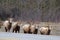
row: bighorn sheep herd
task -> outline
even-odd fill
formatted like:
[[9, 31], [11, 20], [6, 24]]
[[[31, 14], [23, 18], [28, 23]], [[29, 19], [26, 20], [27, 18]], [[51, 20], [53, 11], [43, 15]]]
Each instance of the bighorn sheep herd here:
[[[7, 20], [6, 19], [3, 23], [3, 25], [5, 29], [6, 32], [11, 32], [9, 31], [17, 33], [18, 32], [19, 34], [20, 30], [20, 27], [22, 27], [24, 33], [35, 34], [39, 33], [38, 32], [39, 29], [40, 34], [43, 35], [50, 35], [51, 29], [50, 30], [49, 25], [45, 27], [41, 27], [37, 26], [34, 24], [29, 23], [23, 24], [21, 25], [23, 26], [20, 26], [18, 21], [14, 21], [11, 19]], [[20, 24], [21, 24], [21, 23], [20, 22]]]

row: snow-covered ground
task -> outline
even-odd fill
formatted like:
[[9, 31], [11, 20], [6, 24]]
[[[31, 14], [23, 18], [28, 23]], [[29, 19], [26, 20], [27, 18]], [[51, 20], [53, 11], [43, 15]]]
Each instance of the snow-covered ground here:
[[45, 35], [33, 34], [28, 34], [16, 33], [12, 33], [0, 32], [0, 40], [2, 39], [2, 40], [6, 39], [4, 40], [11, 40], [9, 39], [13, 40], [11, 39], [16, 40], [60, 40], [60, 36], [55, 36], [49, 35]]

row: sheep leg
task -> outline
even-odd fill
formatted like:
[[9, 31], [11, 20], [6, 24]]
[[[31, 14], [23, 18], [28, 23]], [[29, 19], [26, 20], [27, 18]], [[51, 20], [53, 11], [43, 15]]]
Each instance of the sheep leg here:
[[14, 28], [13, 31], [11, 32], [14, 32]]
[[5, 26], [5, 30], [7, 33], [7, 28]]
[[20, 26], [18, 26], [18, 34], [20, 31]]
[[20, 31], [21, 30], [18, 30], [18, 34]]
[[30, 29], [28, 33], [32, 34], [32, 31], [31, 33]]
[[31, 33], [30, 28], [28, 32], [28, 33], [32, 34], [32, 31]]
[[50, 31], [49, 29], [47, 35], [50, 35]]
[[17, 33], [17, 30], [14, 32]]
[[27, 33], [25, 30], [24, 33]]
[[20, 27], [19, 26], [17, 30], [19, 34], [20, 31]]
[[34, 34], [37, 34], [38, 33], [38, 29], [35, 29]]

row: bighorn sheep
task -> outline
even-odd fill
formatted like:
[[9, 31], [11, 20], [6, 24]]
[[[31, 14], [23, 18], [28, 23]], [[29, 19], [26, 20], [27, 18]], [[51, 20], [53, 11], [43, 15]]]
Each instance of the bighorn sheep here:
[[40, 29], [40, 33], [43, 35], [50, 35], [51, 28], [50, 30], [49, 26], [45, 26], [47, 27], [41, 27]]
[[39, 28], [34, 25], [30, 24], [25, 24], [23, 27], [24, 33], [32, 33], [30, 34], [34, 33], [32, 34], [37, 34], [38, 29], [36, 28]]
[[19, 34], [20, 30], [20, 25], [19, 27], [18, 22], [13, 22], [12, 25], [11, 29], [13, 33], [15, 31], [16, 34], [18, 32]]
[[23, 29], [24, 33], [30, 33], [30, 24], [24, 24]]
[[9, 32], [11, 28], [11, 24], [9, 20], [6, 20], [3, 24], [3, 25], [5, 28], [6, 33], [8, 30]]

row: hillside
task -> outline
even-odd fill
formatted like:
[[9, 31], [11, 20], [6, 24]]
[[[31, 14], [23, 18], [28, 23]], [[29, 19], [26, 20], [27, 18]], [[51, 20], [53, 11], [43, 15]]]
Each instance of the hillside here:
[[60, 5], [60, 0], [0, 0], [0, 19], [3, 20], [7, 19], [8, 17], [12, 17], [16, 19], [25, 21], [25, 20], [29, 21], [27, 20], [39, 21], [46, 22], [47, 21], [56, 22], [60, 22], [60, 7], [59, 3]]

